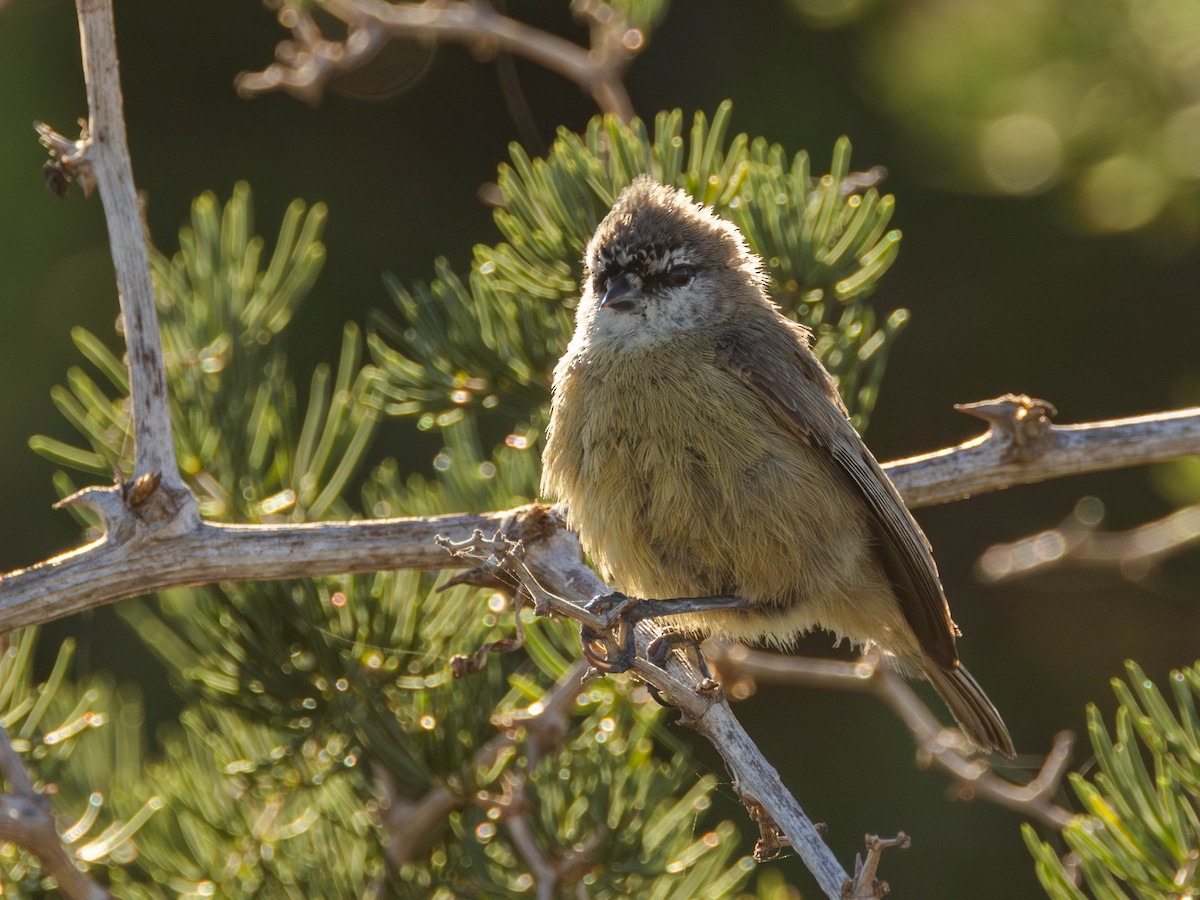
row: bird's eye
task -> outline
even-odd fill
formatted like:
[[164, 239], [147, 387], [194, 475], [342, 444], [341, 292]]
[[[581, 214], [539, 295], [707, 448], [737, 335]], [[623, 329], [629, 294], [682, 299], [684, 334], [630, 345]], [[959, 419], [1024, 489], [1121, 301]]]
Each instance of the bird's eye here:
[[694, 266], [687, 264], [679, 264], [670, 268], [667, 273], [665, 279], [668, 284], [672, 286], [682, 286], [687, 284], [695, 277], [695, 270]]

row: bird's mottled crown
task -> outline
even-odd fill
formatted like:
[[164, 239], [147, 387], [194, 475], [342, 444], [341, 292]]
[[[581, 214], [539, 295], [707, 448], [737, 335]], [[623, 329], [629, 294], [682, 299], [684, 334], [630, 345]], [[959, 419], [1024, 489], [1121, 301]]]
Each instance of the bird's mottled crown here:
[[653, 271], [683, 262], [699, 267], [741, 269], [758, 279], [759, 261], [749, 250], [738, 228], [694, 201], [685, 191], [665, 186], [643, 174], [625, 188], [606, 217], [599, 225], [588, 246], [584, 261], [589, 271], [596, 273], [614, 270]]

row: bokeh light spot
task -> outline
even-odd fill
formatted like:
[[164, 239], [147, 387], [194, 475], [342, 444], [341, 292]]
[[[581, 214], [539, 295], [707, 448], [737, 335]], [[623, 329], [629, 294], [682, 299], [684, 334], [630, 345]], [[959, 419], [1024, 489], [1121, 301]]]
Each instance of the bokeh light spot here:
[[1080, 204], [1085, 223], [1094, 230], [1102, 232], [1119, 232], [1130, 231], [1144, 226], [1157, 216], [1168, 198], [1168, 187], [1162, 174], [1142, 160], [1126, 155], [1116, 155], [1092, 167], [1085, 173], [1080, 186]]
[[1191, 179], [1200, 179], [1200, 103], [1177, 111], [1164, 123], [1162, 137], [1164, 158], [1171, 171], [1181, 177]]
[[1052, 123], [1043, 117], [1027, 113], [1018, 113], [994, 120], [983, 127], [980, 136], [979, 151], [984, 172], [991, 186], [1004, 193], [1026, 195], [1038, 192], [1050, 186], [1059, 174], [1063, 160], [1063, 143], [1058, 131]]

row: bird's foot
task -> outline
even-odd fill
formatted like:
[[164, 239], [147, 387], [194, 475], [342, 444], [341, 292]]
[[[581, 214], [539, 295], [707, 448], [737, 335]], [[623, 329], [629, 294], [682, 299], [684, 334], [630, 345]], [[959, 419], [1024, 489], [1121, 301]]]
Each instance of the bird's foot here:
[[594, 596], [584, 607], [588, 612], [601, 618], [613, 618], [627, 614], [638, 602], [635, 598], [631, 598], [619, 591], [614, 591], [607, 594]]
[[583, 607], [600, 620], [598, 628], [582, 624], [580, 636], [584, 656], [594, 669], [603, 674], [614, 674], [626, 671], [632, 666], [636, 656], [633, 627], [637, 620], [632, 616], [637, 607], [637, 601], [618, 591], [594, 597]]
[[659, 636], [652, 641], [647, 649], [647, 661], [661, 668], [664, 664], [671, 650], [678, 649], [687, 657], [703, 680], [712, 681], [712, 674], [701, 650], [701, 639], [691, 633], [666, 627]]
[[[581, 626], [581, 640], [585, 657], [600, 674], [610, 674], [628, 671], [637, 656], [632, 626], [645, 619], [728, 610], [746, 610], [751, 604], [741, 598], [730, 596], [713, 596], [647, 600], [631, 598], [619, 591], [595, 597], [583, 607], [599, 619], [598, 627]], [[657, 640], [653, 644], [651, 661], [660, 666], [672, 644], [680, 642], [667, 634], [664, 644]], [[714, 683], [697, 647], [695, 653], [696, 667], [706, 681]]]

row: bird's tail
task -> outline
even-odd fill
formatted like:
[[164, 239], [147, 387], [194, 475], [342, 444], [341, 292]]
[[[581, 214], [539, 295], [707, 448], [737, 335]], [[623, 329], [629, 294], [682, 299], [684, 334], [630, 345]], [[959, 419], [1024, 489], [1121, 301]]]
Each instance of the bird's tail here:
[[1014, 756], [1014, 748], [1007, 729], [998, 711], [979, 685], [963, 665], [959, 665], [949, 670], [929, 665], [923, 672], [939, 694], [966, 735], [982, 749], [997, 751], [1010, 759]]

